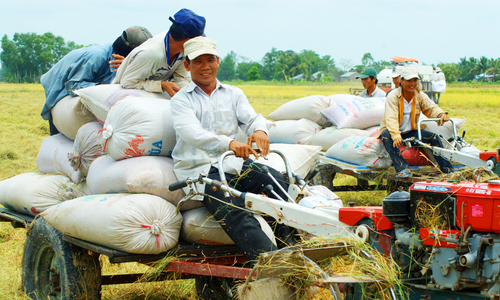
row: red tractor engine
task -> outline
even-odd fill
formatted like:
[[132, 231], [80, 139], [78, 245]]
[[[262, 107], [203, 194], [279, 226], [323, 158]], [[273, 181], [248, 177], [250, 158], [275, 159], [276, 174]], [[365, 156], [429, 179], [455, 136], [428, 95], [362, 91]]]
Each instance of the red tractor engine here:
[[421, 284], [425, 284], [428, 288], [447, 289], [454, 291], [469, 290], [479, 292], [484, 295], [500, 295], [500, 181], [492, 181], [485, 183], [457, 182], [419, 182], [412, 185], [409, 193], [399, 191], [390, 195], [383, 201], [383, 214], [394, 226], [394, 246], [392, 254], [403, 270], [408, 270], [408, 277], [412, 279], [421, 278]]

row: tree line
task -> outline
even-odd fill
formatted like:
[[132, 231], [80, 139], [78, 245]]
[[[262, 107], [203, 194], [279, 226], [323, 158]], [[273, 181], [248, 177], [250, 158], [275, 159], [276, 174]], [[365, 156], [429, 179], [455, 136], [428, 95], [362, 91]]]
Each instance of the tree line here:
[[[392, 67], [394, 62], [382, 60], [375, 61], [371, 53], [364, 53], [360, 65], [354, 65], [350, 59], [340, 59], [338, 63], [329, 55], [321, 56], [312, 50], [303, 50], [298, 53], [291, 50], [284, 51], [273, 48], [258, 62], [253, 61], [238, 55], [232, 51], [223, 58], [220, 58], [220, 66], [218, 72], [218, 78], [222, 81], [231, 81], [235, 80], [248, 81], [261, 80], [290, 82], [298, 79], [308, 81], [330, 82], [337, 81], [341, 75], [349, 71], [360, 72], [366, 67], [374, 67], [378, 73], [383, 69]], [[41, 75], [48, 71], [55, 63], [72, 50], [83, 47], [71, 41], [65, 42], [63, 38], [49, 32], [42, 35], [38, 35], [34, 33], [15, 33], [12, 41], [4, 34], [1, 43], [2, 52], [0, 54], [1, 67], [0, 74], [0, 81], [19, 83], [28, 83], [39, 82]], [[473, 57], [463, 58], [457, 63], [441, 63], [437, 65], [444, 73], [448, 82], [458, 81], [487, 80], [495, 81], [500, 71], [500, 59], [487, 58], [483, 56], [478, 59]]]
[[0, 54], [1, 67], [0, 78], [3, 81], [15, 83], [31, 83], [40, 82], [41, 75], [45, 73], [56, 63], [63, 57], [72, 50], [84, 46], [78, 45], [71, 41], [66, 43], [62, 37], [53, 35], [49, 32], [42, 35], [31, 33], [15, 33], [11, 41], [5, 34], [2, 38], [1, 43], [2, 52]]
[[500, 58], [495, 59], [483, 56], [478, 59], [473, 57], [465, 58], [467, 57], [460, 58], [459, 63], [442, 63], [437, 65], [442, 69], [447, 81], [464, 81], [466, 82], [474, 80], [483, 81], [496, 81], [496, 79], [500, 74]]

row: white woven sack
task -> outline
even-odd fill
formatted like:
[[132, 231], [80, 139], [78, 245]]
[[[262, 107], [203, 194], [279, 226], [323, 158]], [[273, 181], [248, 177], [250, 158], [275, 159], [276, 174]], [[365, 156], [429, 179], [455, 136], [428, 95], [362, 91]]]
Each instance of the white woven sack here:
[[376, 126], [369, 127], [364, 129], [368, 134], [368, 136], [372, 136], [373, 134], [378, 133], [380, 129], [380, 125], [376, 125]]
[[63, 175], [44, 175], [36, 173], [24, 173], [2, 181], [0, 181], [0, 204], [9, 209], [25, 214], [34, 216], [53, 206], [57, 205], [63, 201], [76, 198], [72, 191], [72, 184], [68, 177]]
[[[205, 206], [199, 208], [183, 212], [183, 218], [181, 232], [181, 238], [186, 241], [196, 244], [213, 245], [233, 245], [234, 243], [221, 226], [219, 222], [215, 220], [215, 219]], [[276, 244], [276, 242], [273, 231], [264, 219], [258, 215], [253, 215], [258, 221], [265, 234]]]
[[68, 154], [68, 160], [75, 171], [81, 171], [82, 175], [86, 176], [91, 163], [93, 160], [102, 155], [102, 151], [103, 147], [101, 143], [102, 138], [99, 132], [103, 127], [101, 123], [97, 122], [92, 122], [84, 125], [79, 129], [74, 141], [73, 151]]
[[[176, 206], [185, 195], [182, 189], [173, 192], [168, 190], [169, 185], [178, 181], [173, 171], [173, 159], [165, 157], [154, 157], [144, 156], [118, 161], [116, 161], [107, 154], [96, 159], [91, 165], [88, 173], [86, 182], [92, 194], [119, 193], [142, 193], [155, 195], [161, 197]], [[182, 205], [181, 210], [187, 210], [202, 206], [202, 201], [189, 200]]]
[[307, 144], [308, 140], [317, 132], [321, 130], [321, 126], [314, 122], [307, 119], [302, 119], [298, 120], [287, 120], [272, 122], [267, 123], [269, 134], [269, 139], [271, 143], [301, 144]]
[[104, 148], [110, 156], [117, 160], [140, 156], [170, 156], [176, 142], [176, 136], [172, 121], [170, 110], [170, 102], [166, 100], [162, 99], [143, 97], [127, 97], [113, 106], [108, 115], [102, 133]]
[[374, 137], [353, 137], [344, 139], [334, 145], [326, 151], [325, 156], [330, 157], [356, 165], [367, 166], [376, 169], [384, 169], [389, 167], [392, 165], [392, 161], [384, 146], [380, 140]]
[[431, 84], [433, 93], [434, 92], [440, 93], [444, 93], [446, 89], [446, 80], [438, 80], [436, 81], [432, 81]]
[[[447, 141], [451, 138], [453, 137], [453, 125], [450, 120], [450, 122], [445, 122], [442, 126], [438, 126], [436, 122], [432, 121], [427, 122], [422, 122], [421, 124], [426, 126], [424, 130], [433, 132], [443, 137], [445, 141], [442, 141], [444, 148], [451, 149], [452, 147]], [[456, 132], [459, 136], [459, 130], [464, 123], [465, 123], [466, 119], [452, 118], [455, 123]], [[425, 119], [429, 119], [424, 115], [420, 113], [420, 120]]]
[[[281, 151], [286, 157], [289, 162], [291, 170], [301, 177], [305, 177], [308, 174], [321, 150], [319, 146], [302, 145], [280, 144], [271, 144], [269, 149]], [[281, 172], [286, 170], [284, 161], [279, 154], [274, 153], [270, 153], [266, 159], [260, 157], [256, 160], [257, 162], [271, 167]]]
[[328, 97], [316, 95], [301, 98], [293, 100], [284, 104], [277, 109], [275, 111], [268, 115], [268, 118], [275, 121], [286, 120], [298, 120], [304, 118], [312, 121], [322, 126], [328, 126], [329, 123], [321, 113], [322, 110], [327, 108], [333, 104]]
[[181, 214], [177, 214], [174, 206], [158, 196], [143, 194], [110, 194], [106, 195], [94, 195], [82, 197], [60, 203], [43, 212], [41, 216], [53, 227], [67, 235], [114, 249], [136, 254], [156, 254], [164, 252], [174, 247], [178, 241], [182, 220]]
[[336, 94], [328, 96], [328, 97], [332, 103], [330, 106], [332, 107], [336, 105], [344, 103], [350, 101], [359, 99], [363, 99], [361, 97], [349, 94]]
[[77, 90], [74, 92], [81, 97], [81, 101], [97, 118], [101, 123], [105, 123], [107, 114], [112, 106], [121, 100], [128, 96], [147, 97], [164, 98], [164, 93], [151, 93], [143, 90], [129, 89], [124, 89], [118, 84], [102, 84]]
[[325, 128], [316, 133], [307, 143], [309, 145], [314, 145], [321, 146], [323, 151], [327, 151], [330, 147], [346, 137], [363, 136], [369, 136], [369, 133], [367, 131], [358, 129], [350, 128], [343, 128], [339, 129], [335, 126]]
[[43, 140], [38, 153], [36, 161], [37, 161], [37, 167], [40, 172], [44, 174], [63, 174], [69, 176], [73, 182], [77, 182], [83, 176], [81, 171], [75, 171], [72, 166], [68, 158], [69, 153], [73, 152], [74, 142], [60, 133], [55, 135], [47, 137]]
[[78, 130], [84, 124], [97, 121], [96, 117], [82, 104], [79, 97], [66, 96], [59, 100], [51, 110], [52, 120], [54, 125], [58, 131], [70, 139], [74, 140]]
[[385, 105], [385, 97], [375, 97], [371, 98], [361, 98], [354, 100], [345, 102], [326, 109], [321, 112], [327, 119], [339, 128], [350, 128], [363, 129], [380, 124], [384, 115]]
[[84, 181], [76, 183], [72, 183], [71, 190], [74, 195], [74, 198], [76, 198], [91, 195], [90, 189], [88, 187], [87, 183]]

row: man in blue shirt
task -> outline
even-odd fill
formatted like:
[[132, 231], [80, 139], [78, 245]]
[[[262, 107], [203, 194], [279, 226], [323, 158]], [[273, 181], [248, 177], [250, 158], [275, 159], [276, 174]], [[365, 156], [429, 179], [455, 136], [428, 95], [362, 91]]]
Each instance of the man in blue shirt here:
[[51, 136], [59, 132], [52, 122], [51, 110], [57, 103], [61, 99], [68, 95], [72, 96], [76, 96], [72, 91], [100, 84], [107, 84], [111, 83], [116, 74], [114, 68], [118, 67], [123, 59], [135, 48], [153, 36], [146, 28], [138, 26], [134, 26], [127, 29], [117, 38], [113, 44], [98, 45], [74, 50], [69, 53], [58, 62], [46, 73], [41, 78], [41, 83], [45, 90], [46, 97], [46, 101], [41, 113], [42, 118], [49, 121], [50, 131]]

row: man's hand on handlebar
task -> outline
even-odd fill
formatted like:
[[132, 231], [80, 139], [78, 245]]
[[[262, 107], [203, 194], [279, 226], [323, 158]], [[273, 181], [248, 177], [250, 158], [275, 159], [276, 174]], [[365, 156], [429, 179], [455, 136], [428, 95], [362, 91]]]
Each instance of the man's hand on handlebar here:
[[251, 135], [248, 139], [247, 145], [251, 148], [252, 143], [255, 142], [259, 151], [260, 151], [260, 156], [265, 157], [269, 154], [270, 150], [270, 143], [269, 139], [267, 135], [264, 131], [258, 130]]
[[450, 118], [447, 113], [442, 113], [440, 116], [440, 120], [438, 122], [438, 126], [441, 126], [446, 122], [450, 120]]
[[245, 161], [249, 156], [251, 154], [255, 155], [256, 160], [259, 156], [259, 154], [253, 149], [248, 145], [234, 140], [230, 142], [229, 146], [229, 150], [233, 151], [234, 152], [236, 157], [240, 157], [244, 159]]
[[399, 148], [403, 145], [402, 141], [403, 141], [401, 137], [398, 137], [394, 139], [393, 142], [393, 146], [397, 148]]

